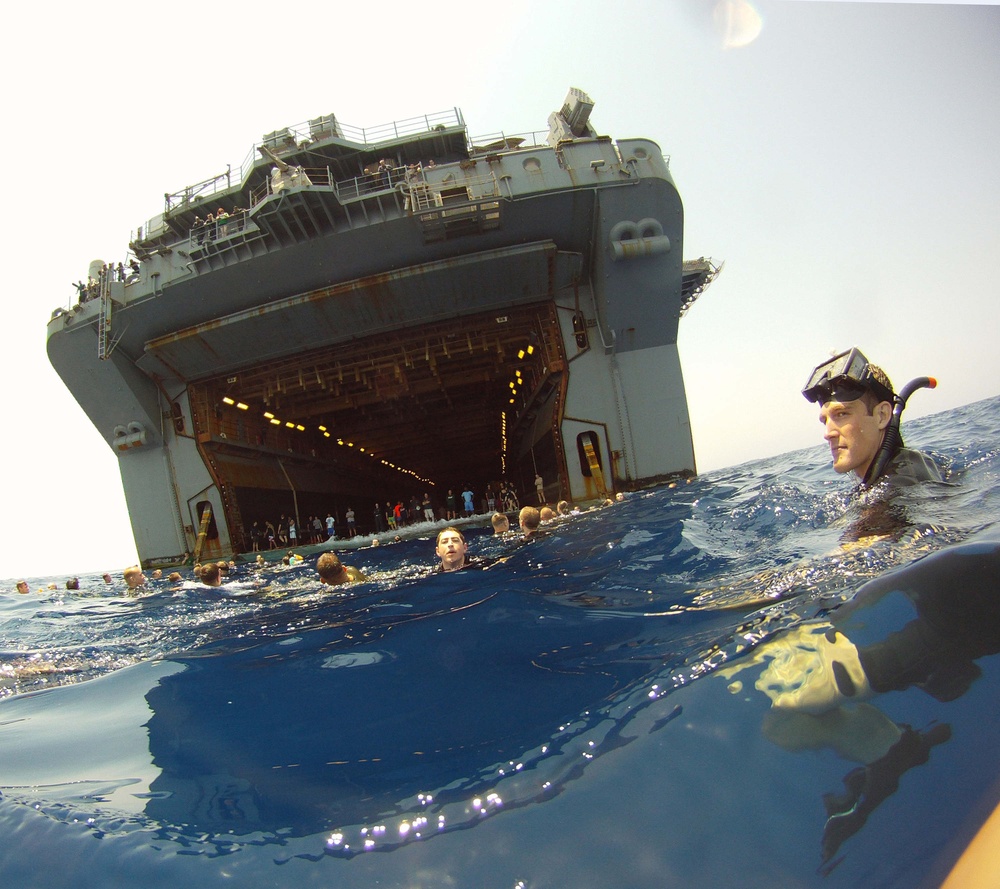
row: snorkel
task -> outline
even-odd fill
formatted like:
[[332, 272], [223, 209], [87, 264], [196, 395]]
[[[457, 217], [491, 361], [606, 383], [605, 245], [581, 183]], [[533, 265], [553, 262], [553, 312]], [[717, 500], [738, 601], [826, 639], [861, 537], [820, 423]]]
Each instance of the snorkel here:
[[881, 446], [864, 477], [862, 485], [866, 487], [874, 483], [884, 472], [889, 463], [903, 446], [900, 430], [901, 415], [911, 394], [921, 388], [936, 388], [937, 382], [935, 378], [925, 376], [916, 378], [903, 386], [899, 393], [893, 396], [893, 408], [891, 417], [884, 434]]

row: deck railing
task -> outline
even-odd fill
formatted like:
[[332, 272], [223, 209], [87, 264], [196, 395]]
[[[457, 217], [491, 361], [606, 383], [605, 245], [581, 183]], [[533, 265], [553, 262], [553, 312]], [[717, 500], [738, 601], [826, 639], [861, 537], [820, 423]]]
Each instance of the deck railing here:
[[278, 156], [309, 145], [333, 137], [358, 145], [371, 147], [419, 134], [465, 126], [464, 119], [458, 107], [448, 110], [365, 128], [340, 123], [332, 114], [281, 129], [265, 135], [262, 142], [254, 144], [243, 161], [235, 171], [230, 165], [225, 172], [172, 193], [165, 194], [165, 213], [186, 203], [227, 190], [235, 183], [243, 182], [260, 158], [259, 147], [263, 145]]

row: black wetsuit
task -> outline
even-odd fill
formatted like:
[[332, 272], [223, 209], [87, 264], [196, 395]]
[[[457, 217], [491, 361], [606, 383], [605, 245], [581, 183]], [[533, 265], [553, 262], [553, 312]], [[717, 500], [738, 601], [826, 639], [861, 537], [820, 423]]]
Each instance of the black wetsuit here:
[[462, 567], [458, 569], [453, 569], [449, 571], [444, 568], [443, 564], [439, 564], [435, 570], [439, 573], [457, 573], [464, 570], [482, 570], [492, 564], [492, 561], [486, 561], [478, 557], [467, 557]]
[[907, 485], [925, 481], [943, 482], [944, 478], [941, 468], [932, 460], [921, 452], [902, 447], [887, 465], [883, 475], [889, 478], [894, 485]]
[[850, 620], [857, 610], [876, 601], [888, 592], [899, 590], [912, 602], [915, 617], [904, 626], [874, 644], [859, 644], [859, 659], [872, 689], [878, 692], [897, 691], [916, 684], [940, 701], [952, 700], [963, 692], [979, 672], [973, 661], [1000, 652], [1000, 544], [970, 545], [940, 552], [865, 584], [852, 602], [837, 612], [833, 622], [843, 632], [851, 636]]

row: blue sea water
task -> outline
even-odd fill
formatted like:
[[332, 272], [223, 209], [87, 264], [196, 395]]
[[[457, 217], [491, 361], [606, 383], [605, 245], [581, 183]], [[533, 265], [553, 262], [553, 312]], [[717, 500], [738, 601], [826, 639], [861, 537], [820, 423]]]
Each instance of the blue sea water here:
[[[470, 552], [494, 563], [488, 570], [432, 575], [432, 535], [341, 555], [370, 575], [370, 583], [332, 589], [318, 585], [314, 556], [295, 569], [240, 567], [219, 590], [158, 581], [139, 598], [85, 575], [79, 593], [64, 590], [65, 578], [30, 577], [31, 594], [13, 594], [14, 581], [0, 582], [0, 881], [3, 887], [501, 887], [906, 887], [937, 886], [1000, 797], [1000, 620], [997, 616], [1000, 480], [1000, 397], [904, 424], [908, 444], [932, 453], [948, 467], [948, 482], [852, 498], [850, 481], [834, 474], [823, 446], [706, 474], [685, 485], [630, 494], [624, 502], [556, 523], [527, 545], [470, 530]], [[824, 680], [814, 641], [832, 626], [864, 651], [897, 652], [933, 636], [934, 657], [870, 698], [806, 707], [805, 690]], [[796, 698], [793, 708], [772, 705], [779, 691]]]

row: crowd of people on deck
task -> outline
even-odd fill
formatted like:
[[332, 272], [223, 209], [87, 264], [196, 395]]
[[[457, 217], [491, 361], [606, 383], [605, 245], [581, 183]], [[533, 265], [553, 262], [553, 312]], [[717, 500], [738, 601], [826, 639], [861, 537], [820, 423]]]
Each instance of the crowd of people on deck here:
[[201, 244], [218, 237], [223, 237], [241, 230], [245, 225], [244, 214], [248, 211], [237, 205], [231, 213], [220, 206], [215, 213], [209, 212], [204, 220], [196, 216], [192, 225], [192, 237], [197, 244]]
[[334, 532], [335, 520], [329, 512], [324, 520], [318, 515], [310, 515], [300, 527], [294, 516], [282, 514], [276, 522], [269, 520], [255, 520], [248, 530], [249, 544], [249, 551], [256, 552], [281, 548], [290, 546], [318, 544], [335, 536]]
[[[433, 158], [425, 164], [417, 163], [400, 166], [391, 158], [383, 158], [363, 168], [360, 190], [364, 193], [391, 188], [401, 181], [413, 185], [420, 181], [424, 170], [434, 169], [437, 165]], [[230, 212], [220, 205], [214, 213], [210, 211], [204, 219], [195, 215], [191, 228], [191, 238], [198, 246], [240, 231], [245, 227], [247, 209], [237, 205]], [[97, 278], [89, 276], [87, 280], [74, 282], [79, 302], [83, 303], [99, 297], [104, 282], [132, 282], [138, 280], [140, 272], [140, 263], [133, 257], [127, 262], [104, 264]]]
[[126, 264], [122, 262], [109, 264], [105, 263], [98, 272], [98, 277], [88, 276], [87, 282], [78, 281], [73, 284], [77, 292], [79, 302], [83, 303], [99, 297], [102, 289], [106, 283], [118, 282], [129, 283], [138, 279], [140, 268], [138, 261], [133, 258]]
[[349, 505], [343, 514], [309, 515], [300, 525], [293, 516], [282, 514], [277, 520], [255, 519], [246, 531], [245, 550], [255, 553], [298, 546], [320, 544], [328, 540], [353, 538], [362, 533], [380, 534], [423, 523], [457, 519], [478, 514], [491, 514], [497, 511], [516, 512], [520, 506], [514, 486], [502, 481], [488, 484], [478, 502], [471, 486], [467, 485], [459, 492], [450, 488], [443, 501], [433, 498], [429, 492], [375, 502], [369, 520], [359, 522], [355, 508]]

